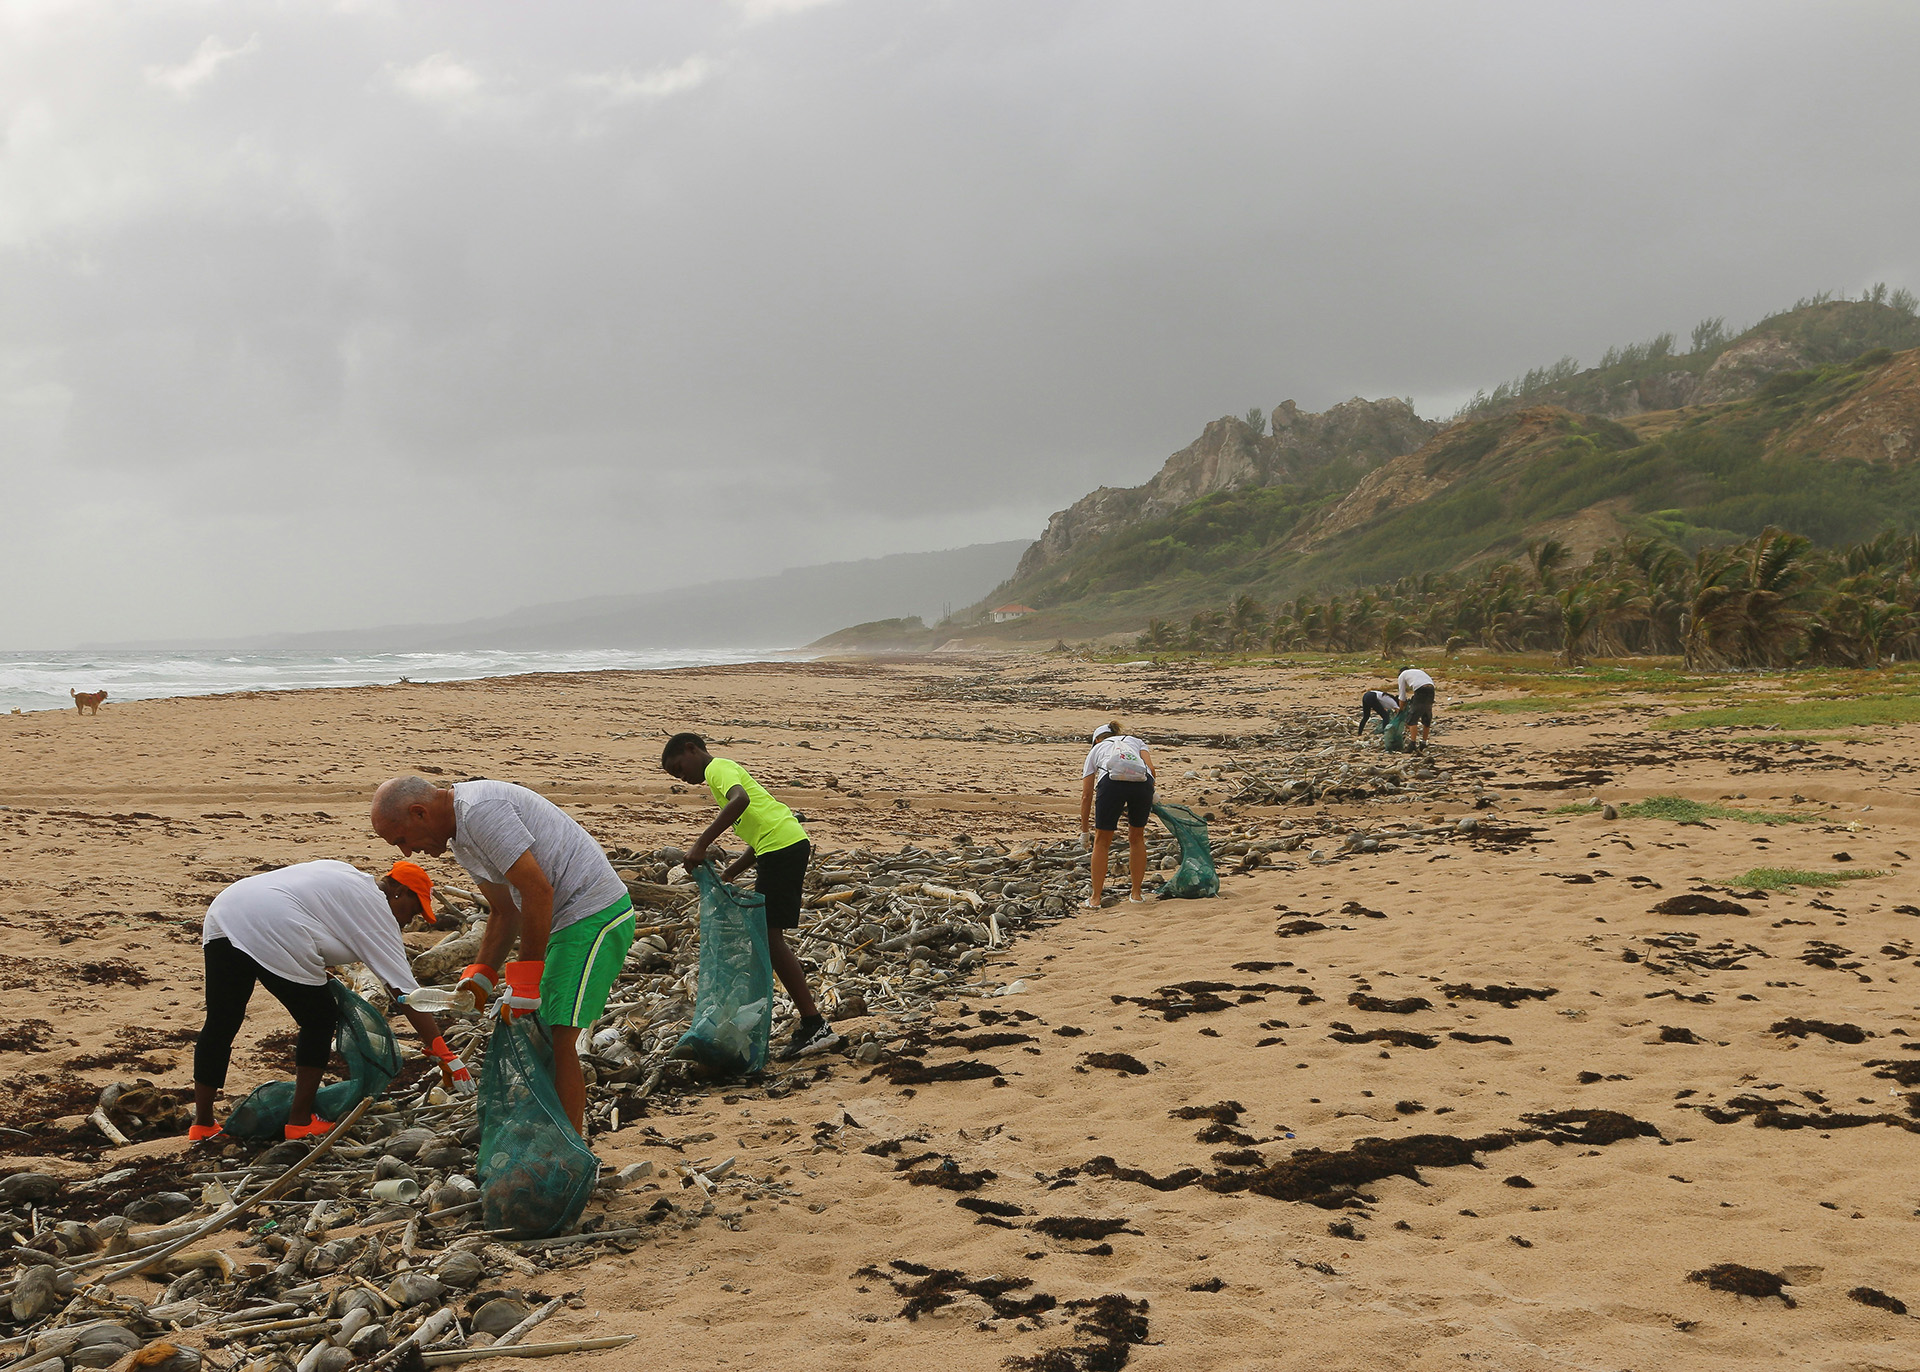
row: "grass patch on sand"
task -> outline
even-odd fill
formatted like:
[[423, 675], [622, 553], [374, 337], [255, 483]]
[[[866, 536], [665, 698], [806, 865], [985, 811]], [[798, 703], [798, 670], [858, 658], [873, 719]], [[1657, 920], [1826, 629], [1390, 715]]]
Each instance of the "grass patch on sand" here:
[[1583, 708], [1586, 703], [1564, 698], [1547, 699], [1535, 698], [1466, 702], [1457, 707], [1464, 711], [1503, 713], [1539, 712]]
[[1718, 819], [1769, 825], [1813, 822], [1821, 817], [1814, 814], [1772, 812], [1732, 807], [1715, 803], [1701, 802], [1674, 795], [1656, 795], [1617, 808], [1621, 818], [1658, 819], [1684, 824]]
[[1750, 704], [1688, 712], [1659, 721], [1655, 727], [1666, 729], [1717, 728], [1769, 728], [1811, 730], [1901, 724], [1920, 721], [1920, 695], [1895, 695], [1859, 698], [1817, 699]]
[[1800, 869], [1774, 868], [1754, 868], [1734, 877], [1729, 884], [1734, 887], [1773, 890], [1796, 886], [1829, 886], [1843, 882], [1883, 876], [1885, 872], [1874, 869], [1822, 872]]

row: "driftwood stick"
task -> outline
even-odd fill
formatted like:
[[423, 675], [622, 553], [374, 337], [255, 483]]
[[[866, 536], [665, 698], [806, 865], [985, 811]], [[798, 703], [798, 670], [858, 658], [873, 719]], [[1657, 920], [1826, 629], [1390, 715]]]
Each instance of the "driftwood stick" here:
[[422, 1361], [427, 1367], [447, 1366], [476, 1360], [499, 1357], [544, 1357], [574, 1352], [616, 1348], [633, 1341], [637, 1335], [619, 1335], [504, 1347], [492, 1346], [422, 1353]]
[[97, 1105], [88, 1117], [89, 1121], [116, 1146], [126, 1146], [132, 1141], [118, 1129], [107, 1116], [103, 1107]]
[[916, 944], [929, 941], [952, 932], [953, 928], [952, 923], [942, 922], [919, 928], [886, 940], [875, 945], [878, 951], [886, 952], [901, 951]]
[[587, 1232], [540, 1239], [503, 1240], [508, 1246], [528, 1248], [548, 1246], [563, 1246], [581, 1243], [631, 1237], [641, 1234], [643, 1230], [636, 1228]]
[[285, 1192], [298, 1177], [329, 1152], [337, 1141], [341, 1140], [372, 1104], [371, 1097], [359, 1102], [349, 1114], [304, 1158], [290, 1167], [255, 1197], [237, 1202], [174, 1242], [142, 1258], [103, 1276], [99, 1283], [107, 1284], [145, 1270], [198, 1240], [223, 1228], [242, 1213]]
[[503, 1347], [515, 1344], [527, 1333], [555, 1312], [563, 1303], [563, 1298], [553, 1298], [545, 1303], [503, 1334], [493, 1342], [492, 1347]]

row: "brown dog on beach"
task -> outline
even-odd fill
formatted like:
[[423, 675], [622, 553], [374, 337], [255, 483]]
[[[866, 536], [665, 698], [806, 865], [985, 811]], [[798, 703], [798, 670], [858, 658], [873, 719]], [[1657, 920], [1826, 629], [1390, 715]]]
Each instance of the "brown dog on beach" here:
[[106, 699], [109, 693], [105, 690], [91, 693], [80, 693], [70, 688], [70, 694], [75, 701], [77, 712], [84, 714], [90, 709], [93, 714], [97, 716], [99, 707]]

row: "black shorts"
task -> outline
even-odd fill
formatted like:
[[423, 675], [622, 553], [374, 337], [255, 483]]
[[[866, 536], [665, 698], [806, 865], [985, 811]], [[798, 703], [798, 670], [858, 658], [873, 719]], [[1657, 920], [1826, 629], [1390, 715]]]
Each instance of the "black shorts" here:
[[1405, 708], [1407, 727], [1419, 724], [1431, 727], [1435, 694], [1435, 688], [1429, 685], [1416, 688]]
[[1094, 808], [1094, 823], [1097, 830], [1112, 832], [1116, 830], [1123, 808], [1131, 828], [1144, 828], [1150, 816], [1155, 787], [1151, 780], [1133, 781], [1117, 781], [1103, 775], [1096, 784]]
[[802, 901], [804, 880], [811, 853], [810, 841], [804, 841], [756, 857], [756, 890], [764, 897], [767, 923], [770, 929], [791, 930], [798, 927]]

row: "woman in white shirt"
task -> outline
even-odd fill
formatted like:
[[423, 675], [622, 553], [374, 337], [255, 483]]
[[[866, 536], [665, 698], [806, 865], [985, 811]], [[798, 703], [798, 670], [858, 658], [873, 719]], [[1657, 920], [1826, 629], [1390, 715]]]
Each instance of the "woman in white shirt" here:
[[1151, 812], [1154, 792], [1154, 775], [1148, 746], [1142, 739], [1123, 733], [1117, 721], [1100, 726], [1091, 736], [1092, 745], [1084, 764], [1080, 819], [1083, 845], [1087, 840], [1090, 816], [1093, 824], [1090, 895], [1085, 909], [1099, 909], [1102, 903], [1110, 847], [1123, 810], [1129, 824], [1130, 903], [1144, 903], [1142, 891], [1147, 857], [1144, 829]]
[[[299, 1028], [294, 1096], [284, 1134], [289, 1139], [323, 1135], [333, 1124], [313, 1115], [314, 1098], [332, 1050], [338, 1011], [328, 984], [328, 967], [362, 962], [395, 994], [418, 990], [399, 931], [418, 915], [434, 923], [430, 878], [417, 864], [402, 861], [379, 881], [342, 861], [320, 859], [258, 874], [233, 883], [212, 899], [203, 925], [206, 1019], [194, 1049], [195, 1122], [188, 1132], [191, 1142], [212, 1138], [221, 1133], [212, 1116], [214, 1099], [225, 1083], [233, 1044], [256, 984], [262, 985], [290, 1012]], [[474, 1090], [470, 1072], [448, 1048], [432, 1016], [400, 1005], [431, 1054], [445, 1064], [455, 1090], [464, 1095]]]

